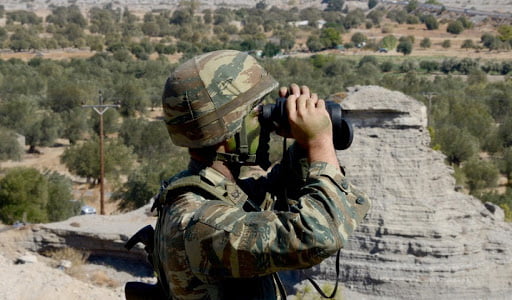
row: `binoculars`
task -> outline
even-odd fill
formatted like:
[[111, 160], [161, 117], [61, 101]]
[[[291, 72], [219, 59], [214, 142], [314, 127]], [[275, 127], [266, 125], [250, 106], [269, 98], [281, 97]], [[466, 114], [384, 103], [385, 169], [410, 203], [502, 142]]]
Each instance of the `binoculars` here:
[[[332, 101], [325, 101], [327, 110], [329, 114], [333, 127], [333, 140], [335, 149], [340, 150], [344, 150], [349, 148], [353, 140], [353, 129], [350, 121], [344, 118], [344, 111], [341, 106], [341, 105]], [[287, 113], [286, 104], [287, 98], [277, 98], [275, 104], [266, 104], [261, 107], [259, 117], [259, 121], [262, 127], [272, 131], [278, 128], [289, 129], [288, 115]]]

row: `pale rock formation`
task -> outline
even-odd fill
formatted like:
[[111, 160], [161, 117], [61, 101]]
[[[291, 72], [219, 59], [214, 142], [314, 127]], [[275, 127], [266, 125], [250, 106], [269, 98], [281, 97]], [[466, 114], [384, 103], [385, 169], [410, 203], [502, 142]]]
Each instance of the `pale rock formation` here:
[[[455, 181], [451, 175], [453, 170], [444, 163], [444, 155], [429, 148], [430, 138], [427, 128], [426, 109], [423, 104], [401, 93], [374, 86], [359, 86], [349, 89], [347, 97], [341, 102], [353, 122], [355, 129], [354, 142], [348, 150], [338, 152], [339, 158], [353, 184], [366, 192], [373, 201], [373, 206], [365, 221], [358, 229], [341, 253], [341, 279], [344, 284], [345, 299], [509, 299], [512, 292], [512, 224], [503, 222], [503, 210], [491, 204], [483, 204], [476, 198], [455, 191]], [[322, 280], [334, 281], [335, 277], [334, 257], [306, 273]]]

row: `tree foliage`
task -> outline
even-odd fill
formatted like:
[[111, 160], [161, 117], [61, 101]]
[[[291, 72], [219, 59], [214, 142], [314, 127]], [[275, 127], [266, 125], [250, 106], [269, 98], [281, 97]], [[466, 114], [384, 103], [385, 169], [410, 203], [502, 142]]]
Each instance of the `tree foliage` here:
[[439, 28], [439, 23], [436, 18], [432, 15], [427, 15], [423, 17], [423, 23], [425, 23], [427, 29], [430, 30], [435, 30]]
[[56, 172], [48, 172], [44, 174], [48, 182], [48, 202], [46, 208], [49, 222], [54, 222], [69, 218], [70, 217], [79, 213], [79, 203], [70, 201], [72, 200], [72, 184], [69, 178]]
[[8, 171], [6, 175], [0, 181], [0, 217], [3, 223], [11, 224], [15, 221], [25, 219], [31, 222], [45, 222], [49, 221], [46, 209], [48, 202], [48, 183], [44, 176], [35, 169], [16, 168]]
[[375, 7], [378, 3], [378, 0], [369, 0], [368, 2], [368, 6], [370, 10], [371, 9]]
[[383, 37], [379, 44], [379, 47], [389, 49], [387, 50], [392, 50], [396, 48], [398, 43], [398, 41], [396, 37], [392, 35], [388, 35], [384, 37]]
[[[61, 162], [64, 163], [71, 173], [86, 178], [89, 182], [92, 178], [95, 182], [99, 182], [100, 176], [100, 159], [99, 142], [97, 138], [89, 140], [81, 144], [73, 145], [65, 150], [61, 157]], [[134, 161], [134, 157], [131, 149], [123, 144], [117, 139], [107, 139], [104, 144], [104, 167], [106, 177], [114, 178], [118, 176], [122, 173], [129, 171]]]
[[412, 53], [413, 45], [411, 41], [409, 40], [404, 40], [400, 42], [397, 47], [397, 52], [403, 53], [405, 55], [410, 55], [408, 54]]
[[473, 159], [465, 163], [463, 167], [464, 172], [467, 178], [467, 183], [470, 189], [470, 192], [474, 193], [476, 191], [485, 187], [492, 187], [496, 186], [497, 181], [499, 173], [497, 167], [491, 162], [477, 159]]
[[430, 48], [431, 46], [431, 40], [427, 37], [425, 37], [425, 38], [421, 40], [420, 45], [420, 47], [425, 48]]
[[456, 20], [457, 21], [450, 22], [447, 27], [447, 32], [454, 34], [459, 34], [463, 32], [465, 28], [464, 27], [462, 23], [460, 21]]
[[512, 39], [512, 25], [507, 24], [503, 24], [498, 27], [499, 38], [503, 41], [511, 41]]
[[23, 148], [18, 142], [16, 134], [12, 131], [4, 127], [0, 127], [0, 161], [7, 160], [20, 160], [23, 152]]
[[69, 179], [59, 174], [54, 172], [43, 174], [32, 168], [15, 168], [7, 171], [5, 175], [0, 181], [0, 219], [5, 223], [10, 224], [16, 221], [21, 220], [32, 222], [38, 222], [59, 221], [76, 214], [76, 207], [71, 201], [71, 183]]
[[434, 144], [439, 144], [443, 153], [445, 153], [449, 162], [459, 165], [461, 162], [466, 161], [471, 158], [477, 153], [479, 145], [478, 140], [474, 137], [466, 130], [457, 127], [453, 125], [447, 125], [440, 128], [436, 133], [435, 138], [433, 141]]

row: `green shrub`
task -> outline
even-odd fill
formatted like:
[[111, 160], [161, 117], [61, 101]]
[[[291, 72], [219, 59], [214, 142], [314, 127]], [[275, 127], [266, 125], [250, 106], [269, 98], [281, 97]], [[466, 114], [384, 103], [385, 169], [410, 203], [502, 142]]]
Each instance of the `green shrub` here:
[[460, 21], [452, 21], [454, 22], [450, 22], [447, 27], [447, 32], [454, 34], [459, 34], [463, 32], [464, 31], [464, 27]]
[[21, 220], [29, 222], [40, 222], [57, 221], [68, 218], [76, 213], [76, 208], [70, 200], [72, 199], [71, 190], [71, 180], [54, 172], [50, 173], [42, 174], [37, 170], [32, 168], [15, 168], [7, 171], [5, 175], [0, 181], [0, 220], [6, 224], [10, 224], [16, 221]]
[[463, 170], [467, 179], [467, 184], [469, 188], [472, 193], [476, 192], [476, 191], [486, 187], [492, 187], [496, 186], [499, 173], [497, 167], [491, 162], [478, 159], [472, 159], [465, 163], [463, 167]]

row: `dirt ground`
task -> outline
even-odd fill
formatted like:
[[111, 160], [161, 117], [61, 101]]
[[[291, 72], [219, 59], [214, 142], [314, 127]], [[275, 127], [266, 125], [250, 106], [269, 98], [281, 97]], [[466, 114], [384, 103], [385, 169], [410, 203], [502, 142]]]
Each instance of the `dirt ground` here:
[[[113, 269], [105, 266], [83, 263], [77, 263], [69, 269], [58, 268], [59, 260], [46, 257], [21, 247], [19, 243], [26, 239], [26, 235], [30, 232], [29, 228], [6, 230], [0, 225], [0, 280], [0, 299], [34, 300], [101, 299], [124, 299], [123, 283], [134, 278], [118, 273]], [[33, 261], [28, 263], [19, 263], [18, 259], [24, 256], [32, 257]]]

